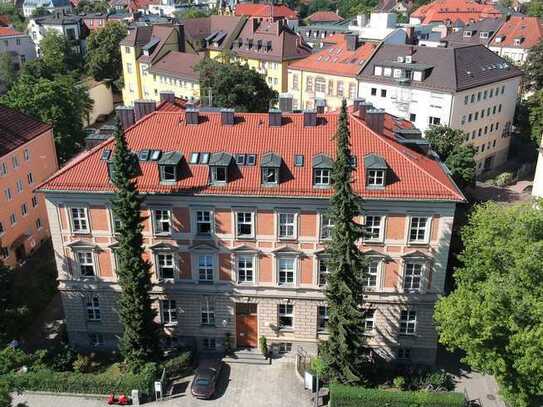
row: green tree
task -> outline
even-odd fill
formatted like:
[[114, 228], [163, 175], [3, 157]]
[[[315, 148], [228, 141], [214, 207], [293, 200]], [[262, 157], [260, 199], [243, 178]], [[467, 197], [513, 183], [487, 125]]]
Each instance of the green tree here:
[[11, 400], [9, 388], [7, 384], [8, 383], [2, 382], [0, 380], [0, 407], [10, 407], [11, 405]]
[[528, 109], [528, 119], [530, 135], [532, 140], [538, 145], [542, 145], [543, 121], [543, 89], [535, 91], [532, 95], [530, 95], [527, 101]]
[[464, 249], [460, 256], [461, 265], [455, 270], [456, 291], [437, 302], [434, 316], [438, 329], [440, 341], [450, 349], [462, 349], [465, 353], [464, 361], [474, 369], [495, 376], [504, 395], [514, 407], [540, 406], [543, 399], [543, 210], [530, 203], [510, 205], [488, 203], [476, 207], [462, 233]]
[[344, 18], [349, 18], [354, 17], [359, 14], [368, 14], [372, 12], [378, 4], [378, 0], [339, 0], [337, 3], [337, 7], [339, 14]]
[[526, 11], [528, 16], [532, 16], [542, 18], [543, 16], [543, 1], [541, 0], [531, 0], [528, 4], [527, 9]]
[[33, 116], [42, 121], [51, 124], [54, 128], [54, 135], [58, 158], [62, 163], [71, 157], [80, 149], [85, 137], [83, 130], [83, 120], [88, 114], [92, 107], [92, 102], [88, 95], [88, 89], [71, 76], [67, 75], [58, 75], [52, 78], [38, 77], [31, 74], [31, 70], [40, 65], [31, 64], [28, 70], [24, 68], [22, 73], [6, 95], [0, 98], [0, 103]]
[[475, 173], [476, 164], [474, 158], [475, 154], [475, 150], [472, 145], [465, 145], [466, 135], [460, 130], [440, 125], [438, 126], [431, 126], [425, 133], [425, 137], [431, 144], [433, 149], [451, 172], [451, 176], [459, 186], [463, 188], [468, 185], [472, 185], [475, 181], [476, 171]]
[[120, 48], [120, 41], [127, 35], [128, 31], [125, 25], [119, 22], [108, 22], [103, 29], [92, 32], [88, 39], [87, 66], [88, 73], [95, 79], [99, 81], [106, 79], [114, 81], [118, 80], [122, 74], [122, 62]]
[[107, 1], [101, 0], [94, 1], [86, 0], [81, 0], [77, 5], [76, 9], [77, 14], [84, 13], [107, 13], [110, 7]]
[[13, 63], [12, 58], [10, 54], [6, 52], [0, 54], [0, 83], [4, 85], [7, 91], [9, 90], [15, 81], [17, 77], [17, 72]]
[[352, 191], [353, 173], [350, 146], [350, 134], [348, 124], [346, 101], [343, 100], [339, 121], [335, 136], [337, 154], [332, 174], [334, 194], [331, 200], [330, 215], [334, 224], [331, 242], [326, 249], [329, 257], [330, 276], [327, 283], [326, 296], [329, 309], [329, 338], [323, 348], [323, 356], [332, 379], [347, 384], [360, 384], [364, 382], [364, 373], [366, 362], [364, 355], [365, 346], [364, 333], [364, 324], [365, 312], [363, 308], [363, 272], [366, 262], [356, 243], [363, 235], [363, 227], [353, 220], [361, 213], [360, 198]]
[[37, 6], [33, 11], [31, 15], [33, 17], [38, 17], [45, 16], [50, 14], [48, 10], [45, 7], [41, 6]]
[[9, 3], [0, 3], [0, 15], [5, 15], [9, 17], [16, 30], [20, 32], [24, 32], [26, 28], [26, 22], [24, 17], [17, 8], [14, 3]]
[[211, 15], [211, 12], [199, 8], [193, 7], [191, 7], [181, 11], [177, 11], [174, 13], [175, 17], [179, 20], [185, 20], [189, 19], [207, 17]]
[[540, 41], [538, 44], [530, 49], [527, 59], [523, 67], [525, 74], [525, 78], [524, 80], [526, 88], [533, 90], [543, 89], [543, 41]]
[[158, 353], [158, 329], [154, 322], [155, 313], [152, 308], [149, 293], [151, 289], [150, 272], [150, 264], [143, 259], [142, 219], [140, 210], [142, 201], [133, 178], [137, 170], [137, 160], [135, 155], [129, 150], [122, 130], [118, 126], [115, 135], [115, 150], [112, 166], [112, 180], [116, 190], [112, 205], [113, 214], [120, 223], [118, 234], [118, 247], [116, 251], [118, 262], [117, 273], [121, 290], [118, 306], [118, 310], [123, 327], [123, 334], [120, 340], [120, 351], [130, 369], [136, 371], [142, 368], [146, 362], [155, 359]]
[[16, 303], [14, 296], [14, 284], [15, 270], [7, 267], [0, 263], [0, 348], [4, 347], [12, 340], [16, 338], [19, 326], [18, 322], [29, 313], [27, 308]]
[[269, 88], [263, 76], [246, 65], [242, 65], [239, 63], [225, 63], [209, 58], [205, 58], [195, 68], [199, 71], [200, 81], [200, 90], [202, 100], [208, 100], [209, 91], [211, 88], [213, 105], [221, 107], [234, 108], [239, 111], [252, 112], [259, 112], [268, 111], [270, 105], [270, 101], [278, 97], [277, 92]]
[[52, 74], [56, 73], [61, 74], [73, 73], [80, 65], [80, 59], [73, 51], [68, 40], [66, 40], [59, 32], [52, 30], [48, 30], [40, 42], [41, 60], [47, 70], [50, 70]]

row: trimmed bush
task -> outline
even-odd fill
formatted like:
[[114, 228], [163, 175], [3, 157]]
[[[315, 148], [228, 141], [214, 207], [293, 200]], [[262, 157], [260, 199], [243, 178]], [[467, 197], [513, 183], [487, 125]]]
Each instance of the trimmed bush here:
[[15, 388], [19, 390], [44, 391], [89, 394], [100, 394], [121, 393], [130, 394], [131, 389], [138, 389], [143, 396], [150, 396], [153, 391], [153, 383], [159, 376], [159, 372], [156, 365], [149, 363], [138, 374], [113, 372], [113, 369], [99, 374], [89, 374], [73, 372], [58, 372], [42, 369], [19, 374], [15, 373], [8, 374], [0, 377], [0, 382], [4, 381], [8, 383], [9, 388]]
[[166, 378], [179, 377], [187, 374], [192, 362], [192, 356], [191, 352], [187, 351], [182, 353], [163, 362], [162, 366], [166, 371]]
[[330, 385], [330, 407], [381, 407], [385, 406], [390, 407], [464, 407], [464, 395], [460, 393], [443, 393], [421, 392], [399, 392], [348, 386], [335, 384]]
[[513, 174], [508, 172], [505, 172], [500, 174], [494, 179], [495, 185], [502, 187], [510, 185], [514, 183], [514, 178]]

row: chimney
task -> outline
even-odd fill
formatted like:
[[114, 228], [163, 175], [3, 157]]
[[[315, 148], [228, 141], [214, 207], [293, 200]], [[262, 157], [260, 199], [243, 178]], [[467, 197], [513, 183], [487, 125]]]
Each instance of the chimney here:
[[358, 113], [359, 115], [359, 117], [361, 117], [360, 110], [360, 105], [365, 102], [365, 99], [356, 97], [353, 101], [353, 111]]
[[406, 38], [405, 43], [409, 45], [411, 45], [415, 44], [415, 27], [413, 26], [407, 26], [409, 27], [405, 27], [406, 34]]
[[343, 36], [345, 37], [347, 50], [351, 51], [355, 51], [357, 49], [358, 43], [358, 38], [357, 34], [349, 33], [348, 33]]
[[270, 109], [269, 112], [269, 126], [272, 127], [280, 127], [282, 123], [282, 114], [281, 110], [277, 109]]
[[283, 30], [284, 25], [285, 25], [283, 20], [281, 19], [280, 19], [276, 22], [277, 26], [277, 35], [280, 35]]
[[167, 102], [174, 104], [175, 102], [175, 93], [172, 91], [161, 91], [160, 94], [160, 103]]
[[193, 107], [192, 108], [188, 108], [186, 109], [185, 118], [186, 124], [193, 125], [197, 125], [199, 122], [199, 110]]
[[282, 93], [280, 94], [279, 95], [279, 109], [283, 112], [288, 112], [288, 113], [292, 112], [293, 108], [293, 97], [291, 94], [287, 93]]
[[314, 110], [305, 110], [303, 113], [303, 119], [304, 127], [314, 127], [316, 126], [317, 116], [317, 112]]
[[221, 120], [221, 125], [233, 125], [234, 123], [234, 109], [230, 109], [224, 108], [220, 110]]
[[119, 106], [115, 108], [116, 112], [116, 117], [120, 124], [123, 130], [124, 130], [131, 126], [135, 123], [135, 118], [134, 109], [130, 107], [126, 106]]
[[372, 109], [366, 111], [366, 123], [375, 133], [379, 134], [383, 134], [384, 124], [384, 109]]
[[358, 105], [358, 107], [359, 117], [363, 120], [367, 121], [367, 111], [373, 109], [373, 105], [371, 103], [367, 102], [363, 102]]
[[155, 101], [151, 100], [136, 100], [134, 103], [134, 108], [135, 118], [136, 122], [140, 120], [140, 119], [153, 112], [156, 110], [156, 105]]

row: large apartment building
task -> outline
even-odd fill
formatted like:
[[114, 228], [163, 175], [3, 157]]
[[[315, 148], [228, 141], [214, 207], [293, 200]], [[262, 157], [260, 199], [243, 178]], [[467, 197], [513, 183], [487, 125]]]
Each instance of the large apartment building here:
[[[327, 309], [324, 292], [329, 271], [325, 247], [333, 227], [327, 212], [332, 193], [331, 170], [335, 154], [334, 135], [338, 124], [338, 113], [317, 114], [313, 111], [291, 115], [274, 109], [268, 114], [242, 114], [228, 110], [205, 112], [190, 108], [183, 112], [169, 102], [166, 111], [153, 111], [126, 130], [127, 145], [138, 155], [140, 173], [136, 182], [145, 198], [142, 215], [145, 257], [152, 265], [152, 297], [165, 346], [191, 342], [205, 350], [222, 350], [228, 334], [236, 347], [256, 347], [262, 335], [277, 352], [294, 352], [299, 348], [315, 353], [319, 341], [327, 339]], [[358, 108], [349, 114], [353, 159], [356, 166], [353, 190], [363, 198], [363, 211], [357, 221], [364, 223], [370, 234], [360, 247], [370, 258], [366, 278], [368, 315], [365, 324], [369, 346], [378, 357], [433, 364], [437, 345], [432, 318], [435, 301], [443, 293], [455, 205], [465, 200], [433, 153], [416, 149], [420, 142], [407, 139], [415, 131], [403, 122], [357, 101]], [[115, 220], [111, 210], [112, 187], [107, 170], [115, 142], [108, 140], [73, 161], [39, 187], [45, 195], [57, 259], [59, 284], [70, 342], [78, 347], [116, 347], [121, 328], [116, 309], [119, 289], [115, 268]], [[134, 116], [124, 107], [122, 121], [130, 126]]]
[[365, 66], [359, 76], [359, 96], [385, 111], [413, 122], [415, 126], [423, 131], [434, 125], [440, 124], [463, 130], [467, 136], [466, 142], [473, 144], [477, 151], [476, 160], [479, 172], [492, 169], [506, 161], [509, 149], [512, 124], [522, 72], [510, 63], [482, 45], [451, 47], [430, 47], [403, 45], [382, 44]]
[[12, 267], [25, 260], [26, 256], [39, 246], [42, 240], [48, 238], [49, 234], [48, 220], [43, 195], [33, 193], [34, 188], [59, 169], [57, 160], [52, 127], [24, 114], [0, 105], [0, 200], [2, 207], [0, 214], [0, 262]]

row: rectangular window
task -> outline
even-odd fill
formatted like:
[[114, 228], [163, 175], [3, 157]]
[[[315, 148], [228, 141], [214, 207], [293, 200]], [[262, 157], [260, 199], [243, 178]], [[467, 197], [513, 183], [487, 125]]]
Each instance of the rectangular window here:
[[12, 198], [12, 196], [10, 188], [6, 188], [4, 191], [4, 193], [6, 200], [10, 201]]
[[0, 235], [4, 234], [5, 231], [2, 223], [0, 221]]
[[263, 168], [263, 183], [269, 185], [269, 184], [273, 184], [274, 185], [278, 183], [278, 169], [276, 168]]
[[478, 120], [479, 114], [479, 112], [475, 112], [474, 119], [475, 121]]
[[429, 125], [439, 125], [440, 123], [440, 118], [436, 117], [434, 117], [430, 116], [429, 119]]
[[326, 83], [324, 79], [320, 77], [317, 77], [315, 81], [315, 92], [324, 93], [325, 93], [326, 89]]
[[23, 203], [21, 206], [21, 214], [22, 216], [26, 216], [28, 212], [26, 203]]
[[296, 218], [294, 213], [279, 213], [279, 238], [291, 239], [295, 237], [296, 229], [295, 220]]
[[206, 350], [211, 351], [215, 351], [216, 349], [216, 339], [212, 337], [208, 337], [210, 338], [203, 338], [202, 343], [203, 348]]
[[328, 318], [329, 320], [328, 313], [328, 307], [326, 306], [318, 306], [318, 331], [322, 332], [326, 332], [328, 329]]
[[133, 67], [131, 63], [127, 63], [126, 66], [127, 72], [128, 74], [132, 74], [133, 71]]
[[321, 221], [320, 228], [320, 239], [323, 240], [331, 239], [334, 225], [332, 218], [328, 215], [323, 213], [321, 213], [320, 217]]
[[356, 95], [356, 84], [352, 83], [349, 84], [348, 94], [348, 98], [352, 100], [355, 99]]
[[86, 277], [95, 277], [95, 270], [93, 258], [93, 253], [89, 251], [81, 251], [77, 253], [78, 263], [81, 276]]
[[162, 253], [157, 255], [158, 275], [160, 279], [174, 279], [175, 277], [174, 255], [171, 253]]
[[4, 176], [7, 175], [7, 165], [3, 161], [0, 165], [0, 176]]
[[412, 291], [420, 291], [422, 286], [423, 268], [423, 264], [421, 263], [410, 262], [406, 263], [405, 267], [404, 286], [404, 290], [409, 292]]
[[367, 171], [368, 177], [368, 186], [384, 186], [385, 176], [385, 171], [383, 170], [369, 170]]
[[196, 212], [196, 229], [198, 234], [207, 235], [211, 234], [212, 228], [212, 215], [211, 211], [204, 210]]
[[87, 214], [87, 208], [75, 208], [75, 207], [71, 209], [72, 230], [77, 233], [89, 233], [89, 226]]
[[327, 284], [328, 278], [330, 274], [328, 262], [324, 259], [320, 258], [318, 262], [319, 266], [319, 274], [318, 278], [319, 286], [323, 287]]
[[10, 223], [12, 226], [16, 224], [16, 216], [13, 212], [10, 216]]
[[211, 298], [206, 296], [203, 299], [201, 306], [201, 324], [206, 325], [215, 326], [215, 314], [214, 303]]
[[376, 96], [377, 92], [377, 88], [371, 88], [371, 94], [372, 96]]
[[27, 179], [29, 185], [30, 183], [30, 186], [33, 182], [33, 177], [31, 172], [30, 172], [28, 173], [27, 174]]
[[37, 196], [33, 196], [31, 202], [32, 202], [32, 206], [34, 209], [37, 205], [38, 207], [38, 200]]
[[367, 309], [365, 310], [364, 321], [364, 332], [365, 334], [369, 334], [373, 333], [375, 326], [374, 322], [375, 310], [373, 309]]
[[298, 80], [298, 74], [293, 74], [292, 77], [292, 86], [294, 90], [298, 90], [299, 83]]
[[177, 324], [178, 318], [177, 320], [177, 315], [176, 300], [162, 300], [160, 301], [162, 320], [162, 324], [167, 325]]
[[250, 283], [254, 282], [254, 256], [249, 256], [243, 255], [238, 257], [237, 263], [238, 279], [238, 283]]
[[236, 229], [238, 238], [250, 238], [254, 237], [253, 218], [253, 212], [236, 212]]
[[334, 84], [333, 80], [329, 80], [328, 83], [328, 96], [333, 96], [334, 92]]
[[410, 223], [409, 242], [414, 243], [425, 243], [428, 241], [429, 233], [429, 218], [425, 217], [412, 217]]
[[23, 191], [23, 181], [19, 179], [18, 181], [17, 179], [16, 185], [16, 189], [18, 193], [24, 192]]
[[292, 304], [278, 304], [279, 329], [293, 329], [293, 320], [294, 310]]
[[383, 238], [382, 234], [383, 228], [382, 216], [366, 216], [365, 223], [365, 229], [366, 233], [365, 240], [368, 241], [381, 241]]
[[227, 168], [225, 167], [212, 167], [212, 181], [215, 183], [226, 183], [227, 181]]
[[279, 285], [283, 285], [294, 284], [295, 280], [295, 259], [291, 258], [280, 258], [278, 262], [279, 266], [279, 272], [278, 281]]
[[91, 347], [99, 347], [104, 345], [104, 341], [103, 334], [101, 333], [89, 333], [89, 342]]
[[366, 271], [364, 278], [364, 286], [367, 288], [371, 289], [375, 289], [377, 286], [377, 278], [379, 266], [379, 261], [375, 260], [371, 260], [368, 264], [365, 271]]
[[408, 348], [399, 348], [398, 351], [398, 359], [403, 360], [410, 360], [410, 349]]
[[416, 114], [414, 113], [410, 113], [409, 118], [409, 119], [411, 122], [415, 122], [416, 120]]
[[40, 218], [37, 218], [35, 222], [36, 229], [39, 230], [42, 228], [42, 223]]
[[385, 97], [387, 96], [387, 90], [385, 89], [381, 89], [380, 96], [384, 98]]
[[101, 314], [100, 310], [99, 297], [95, 295], [88, 295], [86, 301], [87, 315], [87, 319], [90, 321], [97, 321], [101, 320]]
[[213, 256], [209, 255], [200, 255], [198, 258], [198, 269], [199, 281], [204, 282], [213, 282], [213, 273], [214, 269], [213, 260]]
[[153, 215], [155, 230], [155, 234], [171, 234], [170, 210], [158, 209], [153, 211]]
[[390, 77], [392, 74], [392, 69], [389, 67], [385, 67], [383, 73], [384, 76]]
[[318, 169], [314, 169], [314, 185], [317, 186], [329, 186], [330, 184], [330, 169], [324, 169], [316, 168]]
[[177, 180], [176, 169], [176, 167], [172, 165], [161, 165], [160, 168], [160, 177], [161, 181], [169, 182], [173, 182]]
[[464, 99], [464, 104], [467, 105], [469, 101], [469, 96], [465, 96]]
[[30, 150], [28, 149], [24, 149], [23, 153], [24, 157], [25, 162], [26, 161], [30, 160]]
[[13, 156], [12, 159], [12, 167], [15, 169], [19, 167], [19, 164], [17, 156]]
[[407, 335], [412, 335], [416, 333], [416, 311], [410, 310], [402, 310], [400, 318], [400, 334]]
[[308, 76], [306, 79], [306, 91], [308, 92], [312, 92], [313, 90], [313, 81], [312, 77]]
[[344, 95], [344, 83], [342, 81], [338, 81], [337, 84], [337, 89], [336, 94], [339, 98], [340, 97]]

